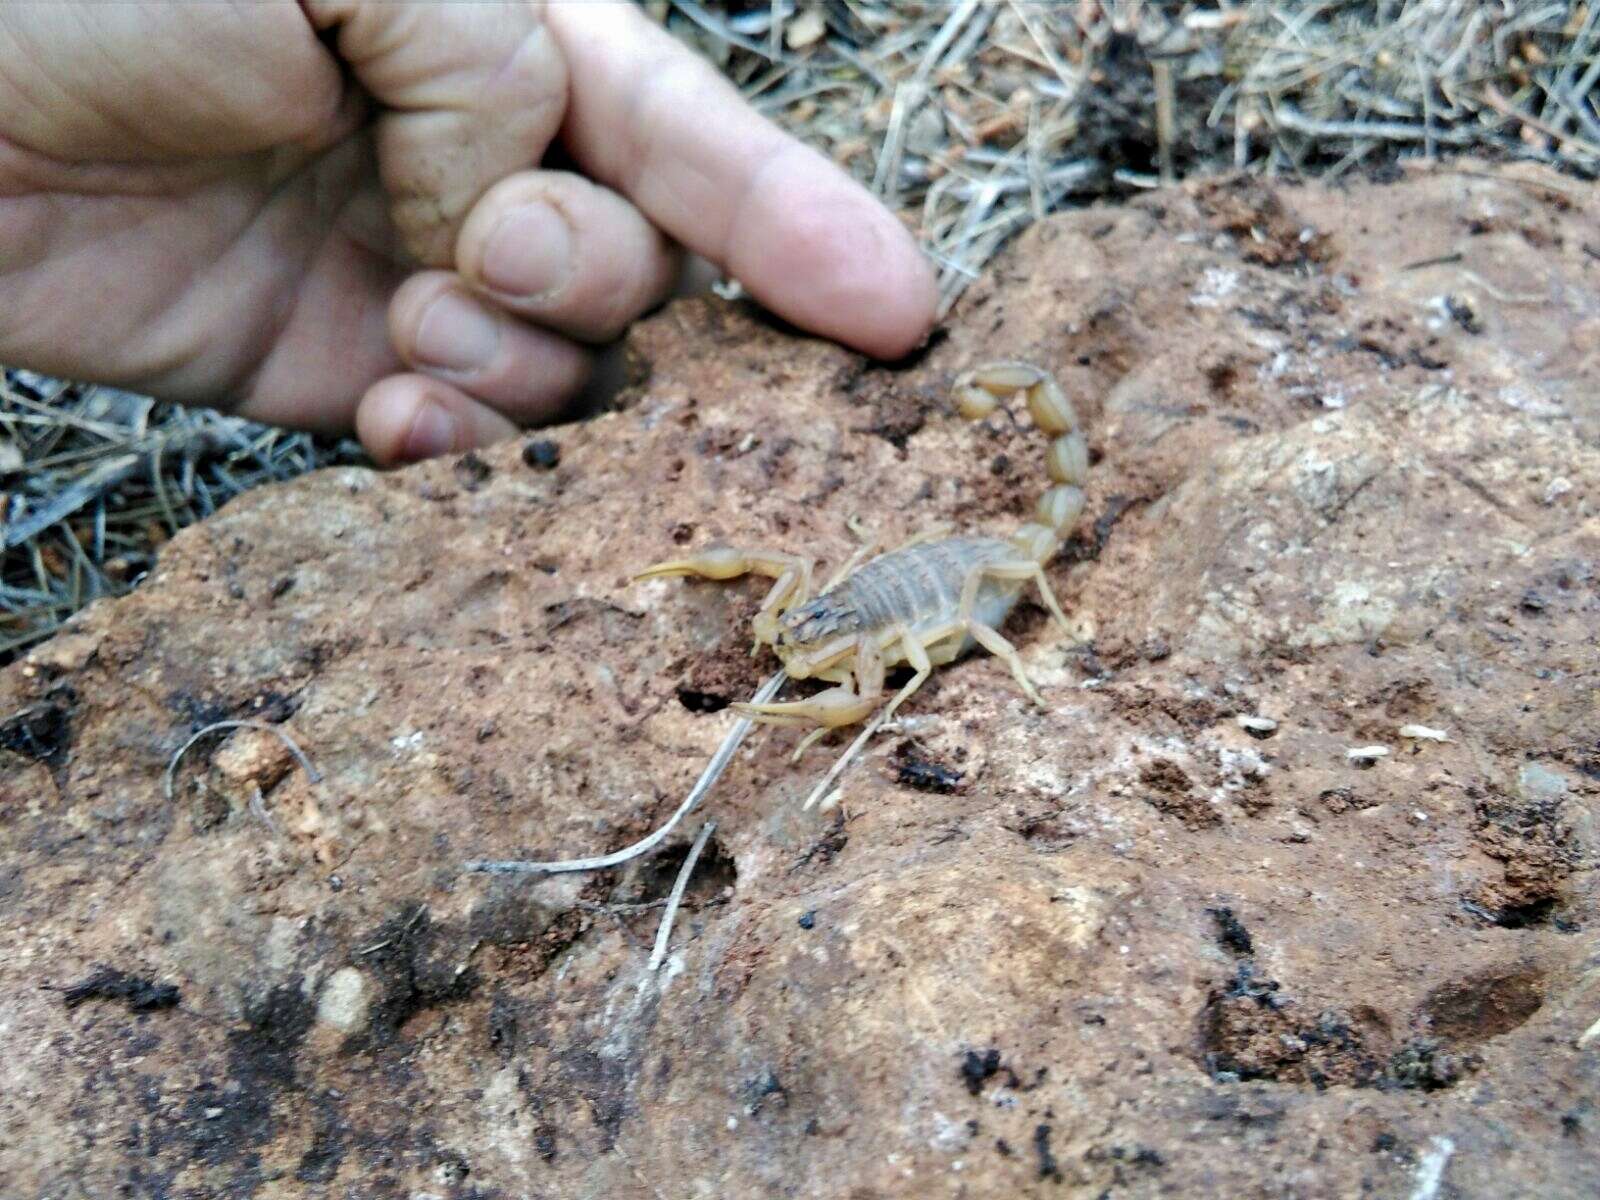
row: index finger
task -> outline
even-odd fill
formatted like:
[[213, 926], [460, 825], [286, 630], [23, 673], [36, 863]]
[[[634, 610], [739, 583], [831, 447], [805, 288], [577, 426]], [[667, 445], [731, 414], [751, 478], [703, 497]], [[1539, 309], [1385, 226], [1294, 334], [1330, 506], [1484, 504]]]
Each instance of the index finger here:
[[937, 298], [932, 270], [907, 231], [868, 191], [821, 155], [781, 132], [747, 105], [732, 84], [629, 3], [549, 3], [545, 17], [566, 58], [571, 76], [568, 106], [561, 137], [585, 172], [624, 194], [660, 228], [740, 281], [755, 298], [795, 324], [885, 358], [901, 356], [919, 343], [932, 324]]

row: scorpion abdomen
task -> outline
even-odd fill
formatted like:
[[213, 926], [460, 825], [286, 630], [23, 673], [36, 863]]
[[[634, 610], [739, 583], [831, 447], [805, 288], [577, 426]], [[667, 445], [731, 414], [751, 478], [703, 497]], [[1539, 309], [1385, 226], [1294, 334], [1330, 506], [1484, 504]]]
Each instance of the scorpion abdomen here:
[[[958, 620], [962, 587], [975, 569], [987, 563], [1013, 561], [1018, 551], [1007, 541], [983, 537], [955, 537], [911, 545], [870, 560], [827, 593], [794, 608], [782, 618], [784, 642], [798, 646], [815, 645], [845, 634], [866, 631], [881, 633], [897, 628], [920, 634]], [[980, 586], [974, 615], [985, 624], [1001, 624], [1015, 601], [1021, 585], [1012, 581], [988, 579]]]

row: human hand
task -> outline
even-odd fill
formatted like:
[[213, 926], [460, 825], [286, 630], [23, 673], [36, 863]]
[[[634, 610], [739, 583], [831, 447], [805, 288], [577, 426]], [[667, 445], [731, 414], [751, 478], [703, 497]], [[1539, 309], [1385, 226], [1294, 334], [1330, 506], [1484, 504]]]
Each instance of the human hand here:
[[[96, 0], [7, 0], [0, 16], [0, 282], [0, 361], [188, 402], [221, 403], [255, 420], [326, 431], [355, 429], [378, 462], [404, 461], [488, 443], [556, 414], [586, 378], [592, 351], [669, 293], [677, 276], [677, 244], [705, 256], [792, 323], [885, 358], [909, 351], [928, 331], [936, 301], [931, 273], [902, 226], [841, 170], [755, 115], [728, 82], [628, 3], [394, 3], [390, 0], [260, 0], [245, 4], [100, 3]], [[583, 175], [537, 166], [557, 139]]]

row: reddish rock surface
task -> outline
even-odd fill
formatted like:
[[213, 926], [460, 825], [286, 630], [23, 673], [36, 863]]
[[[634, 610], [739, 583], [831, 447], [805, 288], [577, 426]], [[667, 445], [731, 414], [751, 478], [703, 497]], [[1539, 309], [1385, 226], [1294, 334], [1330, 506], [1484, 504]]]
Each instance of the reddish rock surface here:
[[[338, 470], [246, 496], [170, 543], [155, 576], [127, 600], [95, 607], [0, 682], [0, 1130], [0, 1194], [23, 1197], [692, 1197], [1593, 1196], [1600, 1188], [1600, 993], [1594, 853], [1600, 777], [1600, 203], [1571, 179], [1462, 164], [1328, 191], [1224, 180], [1052, 219], [1018, 240], [919, 362], [886, 370], [712, 300], [678, 304], [634, 335], [639, 382], [623, 411], [556, 432], [558, 465], [515, 447], [390, 475]], [[1087, 644], [1070, 647], [1028, 606], [1008, 626], [1050, 705], [1034, 709], [992, 659], [944, 668], [845, 781], [833, 814], [797, 811], [825, 756], [790, 766], [788, 731], [753, 738], [704, 807], [719, 825], [661, 976], [643, 974], [655, 920], [698, 817], [657, 857], [612, 874], [530, 881], [462, 875], [465, 858], [599, 853], [628, 843], [670, 813], [769, 664], [746, 653], [757, 584], [628, 583], [630, 571], [713, 538], [844, 556], [852, 514], [891, 540], [937, 526], [1008, 531], [1039, 492], [1043, 446], [1025, 423], [962, 424], [946, 398], [955, 371], [999, 355], [1053, 368], [1086, 418], [1096, 462], [1088, 515], [1050, 575]], [[311, 783], [268, 733], [245, 729], [190, 750], [166, 799], [164, 768], [196, 728], [227, 717], [278, 725], [321, 771]]]

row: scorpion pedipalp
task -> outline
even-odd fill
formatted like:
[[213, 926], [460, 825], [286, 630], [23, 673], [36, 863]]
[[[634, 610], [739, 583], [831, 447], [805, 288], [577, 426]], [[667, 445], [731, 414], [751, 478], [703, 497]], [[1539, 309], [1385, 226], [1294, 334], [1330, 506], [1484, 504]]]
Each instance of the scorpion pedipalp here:
[[775, 579], [753, 622], [756, 637], [752, 654], [776, 638], [780, 614], [808, 599], [812, 590], [813, 563], [809, 559], [779, 551], [763, 550], [743, 550], [718, 544], [686, 557], [653, 564], [633, 577], [633, 582], [660, 577], [691, 575], [718, 581], [730, 580], [748, 574], [757, 574]]

